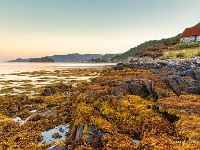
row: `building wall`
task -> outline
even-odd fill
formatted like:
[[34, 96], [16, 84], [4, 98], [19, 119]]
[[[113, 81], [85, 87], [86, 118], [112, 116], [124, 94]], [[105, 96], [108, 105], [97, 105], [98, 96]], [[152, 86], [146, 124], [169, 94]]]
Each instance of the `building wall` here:
[[196, 37], [196, 41], [200, 42], [200, 35], [199, 35], [197, 36]]
[[180, 43], [182, 44], [189, 43], [196, 41], [196, 40], [195, 36], [190, 36], [192, 37], [184, 37], [180, 39]]

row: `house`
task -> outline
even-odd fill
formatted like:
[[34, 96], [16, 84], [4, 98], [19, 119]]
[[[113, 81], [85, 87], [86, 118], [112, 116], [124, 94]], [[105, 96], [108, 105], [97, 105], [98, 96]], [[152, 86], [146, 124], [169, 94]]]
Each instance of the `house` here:
[[181, 35], [180, 39], [180, 43], [182, 44], [194, 42], [200, 42], [200, 26], [193, 26], [195, 27], [187, 28], [185, 29]]

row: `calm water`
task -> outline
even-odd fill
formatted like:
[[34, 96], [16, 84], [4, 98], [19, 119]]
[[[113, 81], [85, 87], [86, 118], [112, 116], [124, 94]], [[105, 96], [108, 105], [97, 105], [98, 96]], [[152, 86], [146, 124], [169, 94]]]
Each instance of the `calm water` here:
[[73, 69], [77, 69], [94, 68], [100, 68], [113, 66], [116, 64], [114, 63], [30, 63], [22, 62], [18, 63], [14, 62], [0, 62], [0, 74], [5, 74], [21, 72], [30, 71], [46, 70], [49, 71], [58, 70]]

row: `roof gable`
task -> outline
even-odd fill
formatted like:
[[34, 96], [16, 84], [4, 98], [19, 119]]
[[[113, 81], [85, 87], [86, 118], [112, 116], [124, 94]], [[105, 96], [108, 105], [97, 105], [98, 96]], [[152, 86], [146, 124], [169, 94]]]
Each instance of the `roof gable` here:
[[187, 28], [185, 29], [182, 34], [181, 37], [187, 37], [191, 36], [200, 35], [200, 26], [193, 26], [195, 27]]

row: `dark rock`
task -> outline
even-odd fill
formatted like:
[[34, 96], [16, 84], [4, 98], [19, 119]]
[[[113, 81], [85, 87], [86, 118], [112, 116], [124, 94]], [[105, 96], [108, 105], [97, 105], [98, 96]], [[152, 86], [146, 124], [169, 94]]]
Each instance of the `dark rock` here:
[[194, 71], [196, 80], [200, 80], [200, 70], [196, 70]]
[[153, 97], [156, 102], [158, 98], [158, 95], [156, 91], [155, 92], [154, 83], [153, 85], [152, 81], [147, 81], [146, 80], [145, 85], [148, 91]]
[[133, 82], [128, 84], [128, 86], [130, 94], [135, 95], [139, 95], [146, 98], [146, 96], [147, 98], [150, 94], [148, 90], [144, 84], [138, 81], [139, 82]]
[[112, 95], [116, 96], [121, 93], [120, 92], [119, 90], [112, 87], [110, 88], [108, 93], [110, 94], [108, 95]]
[[127, 83], [120, 82], [116, 85], [119, 86], [123, 87], [124, 92], [125, 91], [128, 91], [129, 88]]
[[179, 89], [182, 91], [184, 91], [187, 87], [188, 89], [189, 84], [182, 78], [177, 76], [173, 78], [179, 85]]
[[121, 66], [125, 63], [117, 63], [116, 67], [117, 66]]
[[95, 134], [95, 127], [91, 125], [88, 127], [88, 131], [89, 131], [94, 134]]
[[52, 146], [49, 148], [45, 150], [67, 150], [65, 146], [60, 147], [60, 146], [55, 145], [53, 146]]
[[190, 77], [194, 79], [195, 81], [196, 77], [195, 74], [193, 70], [187, 70], [185, 73], [185, 75]]
[[88, 96], [89, 98], [93, 98], [94, 97], [94, 93], [89, 93]]
[[58, 95], [59, 93], [60, 92], [56, 91], [55, 90], [54, 95]]
[[115, 66], [114, 69], [115, 70], [123, 70], [124, 67], [121, 65], [117, 65], [119, 66]]
[[192, 81], [188, 81], [189, 86], [193, 87], [197, 87], [200, 86], [200, 81], [196, 80], [190, 80]]
[[186, 91], [187, 93], [200, 95], [200, 86], [196, 87], [192, 87], [187, 89]]
[[46, 108], [49, 108], [57, 106], [57, 104], [48, 104], [47, 103]]
[[[89, 134], [85, 134], [83, 135], [88, 137], [88, 142], [91, 144], [96, 145], [94, 146], [101, 145], [103, 141], [103, 136], [104, 132], [102, 130], [98, 130], [98, 133], [96, 130], [94, 126], [93, 125], [89, 125], [88, 127], [88, 131], [90, 131], [90, 132]], [[84, 128], [84, 124], [83, 122], [77, 131], [76, 136], [76, 140], [80, 140], [82, 138], [83, 134], [82, 131], [83, 133]]]
[[52, 95], [51, 90], [52, 89], [46, 88], [45, 87], [44, 92], [45, 96], [51, 96]]
[[180, 86], [176, 81], [174, 78], [163, 78], [163, 81], [172, 89], [175, 94], [177, 94], [177, 96], [180, 96], [181, 93]]

